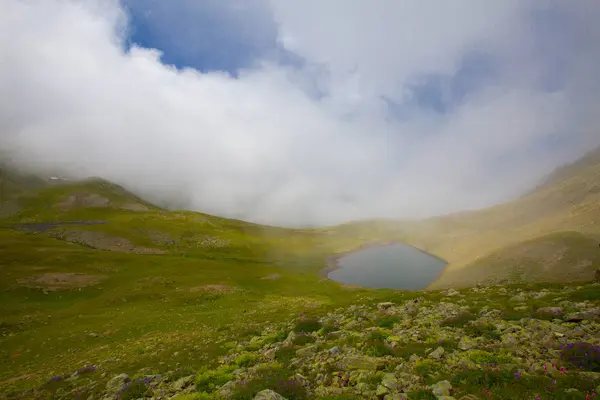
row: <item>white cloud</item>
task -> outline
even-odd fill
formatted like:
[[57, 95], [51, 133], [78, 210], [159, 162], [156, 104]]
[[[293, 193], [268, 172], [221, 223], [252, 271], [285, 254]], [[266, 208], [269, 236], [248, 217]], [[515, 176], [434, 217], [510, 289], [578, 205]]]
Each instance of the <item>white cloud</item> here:
[[[59, 166], [81, 175], [102, 175], [150, 197], [197, 210], [274, 224], [336, 223], [355, 218], [421, 216], [492, 204], [524, 190], [554, 165], [573, 158], [599, 139], [595, 130], [598, 93], [594, 67], [600, 59], [594, 45], [600, 38], [594, 17], [600, 13], [592, 1], [574, 3], [558, 13], [572, 23], [564, 44], [573, 58], [565, 61], [570, 68], [560, 91], [544, 91], [538, 83], [548, 60], [533, 51], [539, 46], [531, 32], [530, 12], [545, 8], [534, 1], [393, 2], [276, 1], [271, 4], [282, 44], [308, 60], [307, 66], [299, 69], [265, 62], [259, 67], [241, 72], [237, 80], [226, 74], [180, 70], [161, 64], [159, 51], [134, 47], [126, 52], [123, 45], [126, 18], [116, 1], [4, 0], [0, 23], [2, 63], [0, 69], [0, 147], [9, 147], [23, 160], [45, 166]], [[407, 82], [422, 73], [454, 74], [465, 52], [481, 49], [494, 55], [502, 69], [492, 83], [472, 94], [445, 116], [415, 109], [403, 120], [390, 119], [381, 95], [403, 103]], [[539, 150], [541, 142], [555, 135], [569, 136], [568, 147]], [[323, 98], [307, 95], [307, 86], [318, 86]]]

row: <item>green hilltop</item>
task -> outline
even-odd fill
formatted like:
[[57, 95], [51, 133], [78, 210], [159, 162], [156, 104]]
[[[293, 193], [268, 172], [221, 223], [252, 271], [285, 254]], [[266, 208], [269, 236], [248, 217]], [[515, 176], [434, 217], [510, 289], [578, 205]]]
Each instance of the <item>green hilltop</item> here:
[[[600, 149], [574, 163], [556, 170], [542, 185], [518, 199], [486, 209], [412, 221], [363, 221], [316, 229], [290, 229], [261, 225], [194, 212], [163, 209], [147, 202], [122, 187], [98, 178], [81, 181], [51, 180], [0, 166], [0, 237], [0, 397], [47, 399], [172, 399], [279, 399], [271, 390], [288, 399], [432, 399], [525, 398], [582, 399], [600, 390], [600, 286], [591, 281], [600, 263]], [[400, 240], [449, 261], [448, 267], [426, 291], [375, 290], [338, 284], [322, 276], [328, 257], [371, 243], [385, 243]]]

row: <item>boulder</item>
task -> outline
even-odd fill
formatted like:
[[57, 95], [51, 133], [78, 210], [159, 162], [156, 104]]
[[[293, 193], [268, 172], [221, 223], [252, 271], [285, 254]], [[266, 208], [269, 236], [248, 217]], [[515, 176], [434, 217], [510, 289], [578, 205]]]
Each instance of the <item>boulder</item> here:
[[350, 370], [348, 371], [356, 370], [375, 371], [381, 367], [382, 363], [377, 359], [372, 357], [364, 356], [349, 356], [342, 359], [339, 366], [341, 370]]
[[394, 391], [398, 389], [398, 381], [396, 377], [393, 373], [385, 373], [383, 377], [381, 383], [383, 386], [391, 390], [392, 391]]
[[124, 385], [130, 381], [130, 379], [128, 375], [123, 373], [116, 376], [115, 376], [108, 381], [106, 385], [106, 392], [111, 393], [116, 393], [123, 388]]
[[445, 352], [444, 348], [442, 347], [438, 347], [438, 348], [430, 353], [428, 357], [432, 359], [437, 359], [435, 360], [442, 358]]
[[254, 400], [286, 400], [286, 398], [275, 392], [269, 389], [265, 389], [265, 390], [258, 392], [253, 399]]
[[554, 315], [555, 316], [560, 316], [564, 314], [563, 308], [559, 307], [541, 307], [536, 310], [536, 314], [544, 316]]
[[377, 304], [377, 309], [380, 310], [386, 310], [394, 306], [395, 304], [391, 302], [382, 302]]
[[450, 396], [450, 392], [452, 388], [452, 386], [449, 381], [446, 380], [438, 382], [431, 386], [432, 392], [433, 394], [439, 398], [441, 396]]

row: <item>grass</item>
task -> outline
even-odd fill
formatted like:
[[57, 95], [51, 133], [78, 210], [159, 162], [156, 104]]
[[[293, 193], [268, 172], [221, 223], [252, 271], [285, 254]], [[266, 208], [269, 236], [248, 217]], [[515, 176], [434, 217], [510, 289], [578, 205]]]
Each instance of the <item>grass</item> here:
[[[221, 259], [209, 254], [196, 255], [192, 249], [187, 257], [172, 254], [160, 255], [141, 255], [95, 250], [59, 241], [42, 234], [19, 232], [5, 228], [0, 230], [0, 252], [3, 262], [0, 284], [0, 323], [2, 336], [0, 376], [1, 388], [14, 393], [42, 383], [51, 376], [69, 374], [86, 365], [105, 365], [109, 373], [133, 372], [151, 364], [159, 371], [174, 370], [183, 365], [198, 369], [224, 351], [221, 344], [240, 337], [241, 332], [246, 331], [250, 337], [260, 331], [263, 323], [289, 320], [311, 309], [325, 309], [353, 302], [362, 297], [372, 302], [384, 296], [380, 293], [353, 293], [330, 281], [321, 281], [318, 273], [323, 261], [305, 265], [302, 272], [278, 266], [273, 254], [282, 253], [269, 236], [248, 236], [249, 242], [258, 242], [255, 255], [252, 246], [232, 253], [232, 257]], [[105, 279], [95, 286], [48, 292], [20, 287], [17, 280], [49, 272], [102, 275]], [[290, 243], [278, 244], [289, 251], [302, 253], [302, 247], [311, 241], [300, 232], [297, 237], [290, 234], [290, 241], [299, 247], [294, 250]], [[219, 228], [222, 235], [241, 235], [234, 221], [224, 220]], [[308, 319], [299, 323], [297, 330], [317, 331], [324, 327], [313, 320]], [[221, 293], [194, 289], [209, 285], [223, 285], [237, 290]], [[278, 273], [280, 278], [273, 280], [262, 278]], [[126, 218], [119, 214], [117, 221], [122, 222]], [[273, 249], [266, 257], [264, 248]], [[273, 341], [280, 341], [283, 337], [274, 337]]]
[[[299, 321], [291, 330], [305, 333], [334, 331], [336, 326], [322, 325], [314, 315], [345, 305], [383, 301], [399, 302], [428, 294], [381, 290], [349, 290], [318, 275], [327, 257], [373, 241], [404, 241], [447, 259], [451, 264], [436, 285], [469, 283], [471, 272], [480, 270], [486, 280], [491, 270], [503, 280], [505, 270], [516, 276], [512, 265], [522, 263], [532, 272], [524, 279], [540, 279], [540, 258], [553, 264], [545, 276], [555, 279], [570, 277], [575, 267], [585, 264], [584, 272], [600, 266], [597, 244], [600, 222], [595, 176], [600, 164], [587, 164], [579, 177], [570, 176], [514, 202], [481, 211], [413, 222], [369, 221], [316, 229], [288, 229], [259, 225], [187, 211], [165, 212], [118, 186], [102, 180], [91, 180], [70, 185], [49, 186], [38, 180], [10, 175], [11, 199], [19, 202], [20, 212], [2, 219], [0, 230], [0, 358], [0, 397], [41, 385], [54, 376], [66, 376], [88, 365], [101, 365], [108, 375], [124, 372], [132, 375], [149, 366], [156, 373], [182, 370], [193, 371], [206, 367], [227, 350], [227, 342], [258, 334], [267, 323]], [[118, 251], [101, 251], [53, 238], [68, 230], [100, 232], [109, 238], [124, 238], [136, 246], [162, 250], [166, 254], [142, 255]], [[95, 285], [52, 291], [26, 287], [20, 281], [48, 273], [100, 275], [103, 280]], [[74, 193], [94, 193], [111, 200], [111, 207], [61, 209], [55, 205]], [[19, 232], [11, 224], [55, 221], [104, 220], [104, 225], [59, 227], [47, 232]], [[442, 326], [463, 327], [468, 335], [495, 339], [496, 333], [489, 327], [468, 324], [476, 317], [467, 313], [442, 321]], [[372, 336], [368, 344], [374, 353], [404, 357], [422, 352], [418, 346], [404, 346], [390, 351], [383, 336]], [[597, 288], [575, 289], [565, 296], [569, 301], [600, 300]], [[491, 299], [509, 320], [531, 315], [534, 304], [527, 311], [514, 311], [504, 299]], [[377, 317], [375, 324], [384, 329], [394, 328], [396, 317]], [[145, 204], [149, 211], [135, 212], [120, 209], [121, 205], [133, 203]], [[278, 349], [276, 360], [291, 360], [295, 347]], [[587, 191], [575, 190], [572, 185], [578, 179], [589, 183]], [[273, 343], [284, 340], [288, 332], [279, 332], [272, 337]], [[245, 398], [253, 391], [240, 389], [236, 397]], [[257, 360], [241, 358], [239, 365], [250, 365]], [[465, 269], [467, 276], [459, 273], [465, 265], [478, 265], [475, 269]], [[271, 382], [265, 374], [263, 382]]]

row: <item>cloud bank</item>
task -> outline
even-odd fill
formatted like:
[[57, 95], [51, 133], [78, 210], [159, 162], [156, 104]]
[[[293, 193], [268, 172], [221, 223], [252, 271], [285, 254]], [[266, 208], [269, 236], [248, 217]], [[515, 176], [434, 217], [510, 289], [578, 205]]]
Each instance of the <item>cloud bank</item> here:
[[[490, 205], [521, 194], [557, 165], [570, 161], [599, 144], [600, 80], [596, 79], [600, 56], [600, 8], [594, 0], [566, 3], [508, 0], [500, 2], [463, 1], [296, 1], [208, 2], [223, 15], [221, 30], [256, 27], [262, 44], [271, 33], [278, 50], [296, 58], [290, 63], [264, 52], [234, 72], [181, 68], [163, 62], [161, 50], [130, 44], [131, 16], [127, 11], [143, 3], [91, 0], [4, 0], [0, 17], [0, 148], [9, 150], [17, 162], [38, 168], [58, 170], [77, 177], [102, 176], [162, 204], [269, 224], [298, 226], [332, 224], [363, 218], [415, 218]], [[160, 28], [182, 38], [177, 51], [195, 50], [193, 19], [187, 18], [188, 29], [165, 22]], [[196, 2], [174, 1], [173, 15], [189, 15]], [[239, 14], [244, 6], [255, 11]], [[251, 16], [237, 23], [239, 15]]]

